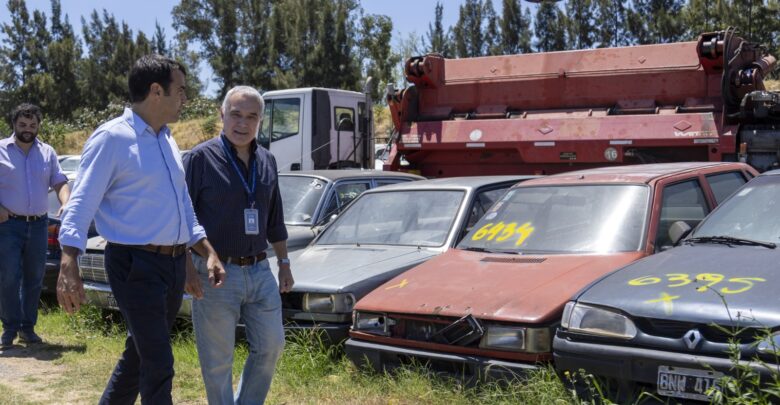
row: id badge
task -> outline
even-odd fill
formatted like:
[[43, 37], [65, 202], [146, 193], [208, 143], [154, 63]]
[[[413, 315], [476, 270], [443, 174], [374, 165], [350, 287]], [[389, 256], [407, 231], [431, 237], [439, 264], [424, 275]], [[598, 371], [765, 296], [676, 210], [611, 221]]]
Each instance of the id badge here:
[[257, 209], [250, 208], [244, 210], [245, 234], [250, 235], [255, 235], [259, 234], [259, 215]]

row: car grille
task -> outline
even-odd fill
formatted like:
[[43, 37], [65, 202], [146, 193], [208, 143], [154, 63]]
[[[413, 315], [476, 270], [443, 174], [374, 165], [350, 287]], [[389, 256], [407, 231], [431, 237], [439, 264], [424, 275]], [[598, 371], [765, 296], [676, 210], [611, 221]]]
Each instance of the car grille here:
[[[433, 342], [442, 343], [434, 336], [457, 320], [459, 318], [438, 318], [440, 317], [426, 319], [424, 318], [407, 318], [392, 316], [390, 317], [395, 321], [395, 325], [391, 326], [390, 331], [392, 337], [410, 340], [426, 342]], [[479, 339], [466, 345], [476, 347], [479, 343]]]
[[302, 306], [304, 293], [298, 292], [289, 292], [281, 294], [282, 302], [282, 308], [287, 309], [299, 310], [303, 310]]
[[676, 339], [682, 338], [687, 332], [693, 329], [698, 329], [704, 338], [711, 342], [724, 343], [728, 343], [730, 338], [736, 338], [739, 342], [744, 344], [756, 341], [756, 335], [761, 333], [757, 330], [750, 328], [733, 328], [724, 326], [720, 327], [715, 325], [648, 318], [640, 318], [635, 320], [638, 328], [648, 335], [659, 336]]
[[87, 253], [80, 256], [79, 261], [80, 273], [83, 280], [104, 283], [108, 283], [108, 281], [105, 269], [104, 256], [103, 254], [91, 254]]

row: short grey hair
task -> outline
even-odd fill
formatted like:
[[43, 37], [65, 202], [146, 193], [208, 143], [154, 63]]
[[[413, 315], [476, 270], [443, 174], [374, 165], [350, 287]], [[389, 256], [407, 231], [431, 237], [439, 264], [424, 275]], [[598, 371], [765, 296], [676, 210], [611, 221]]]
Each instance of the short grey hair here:
[[246, 95], [254, 99], [259, 102], [260, 108], [260, 116], [262, 120], [265, 104], [261, 94], [256, 88], [249, 86], [244, 85], [240, 85], [232, 88], [227, 92], [224, 98], [222, 105], [222, 109], [223, 113], [227, 112], [229, 105], [229, 101], [230, 97], [236, 94]]

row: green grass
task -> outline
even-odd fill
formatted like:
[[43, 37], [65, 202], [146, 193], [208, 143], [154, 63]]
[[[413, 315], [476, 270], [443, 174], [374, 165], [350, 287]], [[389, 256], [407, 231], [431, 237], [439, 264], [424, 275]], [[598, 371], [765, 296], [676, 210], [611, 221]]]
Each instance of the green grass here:
[[[315, 336], [303, 334], [289, 338], [277, 368], [267, 403], [272, 404], [296, 403], [339, 404], [438, 404], [447, 405], [480, 403], [493, 404], [527, 403], [542, 404], [566, 404], [577, 402], [564, 387], [551, 368], [532, 373], [526, 380], [507, 383], [493, 383], [467, 387], [458, 381], [437, 376], [421, 367], [407, 366], [391, 373], [380, 374], [358, 369], [347, 360], [340, 348], [326, 346]], [[76, 316], [68, 316], [58, 309], [44, 310], [39, 318], [38, 329], [50, 345], [40, 349], [47, 352], [45, 358], [68, 371], [46, 381], [28, 381], [38, 387], [42, 387], [38, 397], [50, 399], [40, 403], [96, 403], [124, 345], [125, 332], [121, 322], [107, 322], [102, 319], [100, 310], [86, 306]], [[173, 346], [175, 359], [174, 402], [178, 404], [206, 404], [205, 395], [191, 325], [179, 324], [174, 331]], [[6, 386], [0, 380], [0, 403], [27, 404], [28, 397], [17, 391], [18, 387]], [[247, 356], [246, 343], [238, 343], [234, 359], [234, 384], [237, 384], [241, 369]]]

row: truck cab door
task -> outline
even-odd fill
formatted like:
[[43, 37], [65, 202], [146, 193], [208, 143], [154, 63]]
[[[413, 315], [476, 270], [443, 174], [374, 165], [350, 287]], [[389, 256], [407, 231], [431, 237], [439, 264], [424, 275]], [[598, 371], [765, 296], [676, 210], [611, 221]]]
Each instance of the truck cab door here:
[[302, 131], [304, 115], [302, 110], [303, 96], [292, 96], [290, 97], [267, 99], [266, 103], [262, 127], [257, 139], [260, 145], [267, 148], [275, 157], [279, 171], [288, 171], [301, 170], [304, 164], [303, 160], [303, 140]]

